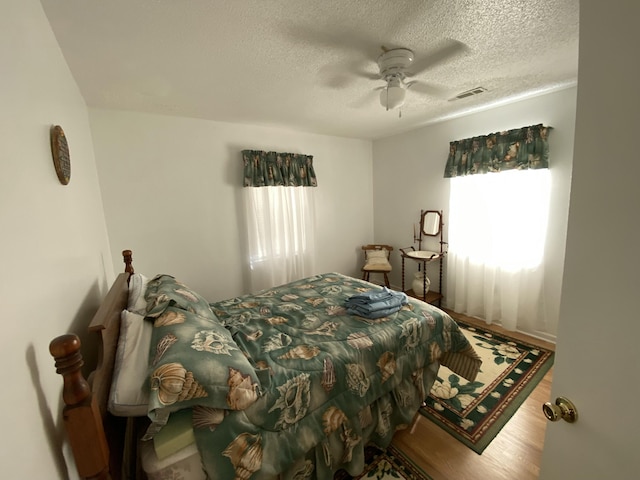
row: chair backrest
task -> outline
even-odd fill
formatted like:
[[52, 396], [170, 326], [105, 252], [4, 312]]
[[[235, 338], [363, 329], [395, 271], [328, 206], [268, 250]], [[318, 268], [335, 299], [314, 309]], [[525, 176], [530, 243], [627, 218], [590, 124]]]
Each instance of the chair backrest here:
[[365, 257], [367, 256], [367, 252], [370, 251], [385, 251], [386, 253], [387, 258], [389, 258], [391, 250], [392, 251], [393, 251], [393, 247], [389, 245], [381, 244], [370, 244], [366, 245], [363, 245], [361, 249], [365, 251]]

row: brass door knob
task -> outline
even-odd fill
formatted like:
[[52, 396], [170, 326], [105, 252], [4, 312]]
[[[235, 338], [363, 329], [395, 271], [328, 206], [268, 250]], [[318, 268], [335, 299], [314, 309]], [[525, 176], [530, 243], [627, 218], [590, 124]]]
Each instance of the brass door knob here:
[[564, 397], [558, 397], [554, 404], [547, 402], [542, 406], [544, 414], [548, 420], [554, 422], [562, 419], [570, 423], [577, 421], [578, 415], [576, 407], [571, 401]]

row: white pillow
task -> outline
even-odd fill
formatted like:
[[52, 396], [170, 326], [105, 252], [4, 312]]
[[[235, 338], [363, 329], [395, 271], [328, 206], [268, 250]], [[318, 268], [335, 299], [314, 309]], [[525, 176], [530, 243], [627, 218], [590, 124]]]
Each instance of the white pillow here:
[[366, 250], [366, 265], [384, 265], [388, 264], [387, 251], [385, 250]]
[[149, 354], [153, 325], [151, 321], [145, 321], [141, 315], [124, 310], [121, 314], [121, 321], [120, 332], [114, 366], [114, 371], [108, 405], [109, 412], [117, 416], [147, 416], [149, 396], [148, 374], [147, 376]]
[[141, 274], [135, 273], [129, 277], [129, 293], [127, 310], [134, 313], [144, 316], [146, 312], [146, 306], [145, 293], [148, 281], [148, 278]]

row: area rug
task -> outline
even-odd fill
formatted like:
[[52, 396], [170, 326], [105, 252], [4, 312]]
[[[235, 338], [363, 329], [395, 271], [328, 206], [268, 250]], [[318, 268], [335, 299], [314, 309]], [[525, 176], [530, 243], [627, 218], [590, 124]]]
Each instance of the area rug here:
[[474, 382], [470, 382], [452, 372], [444, 366], [440, 368], [438, 377], [425, 403], [420, 412], [477, 453], [481, 454], [512, 416], [551, 367], [554, 359], [554, 352], [502, 335], [490, 332], [481, 328], [468, 325], [456, 319], [463, 332], [483, 360], [481, 370]]
[[366, 465], [363, 473], [356, 477], [352, 477], [343, 470], [337, 472], [334, 477], [334, 480], [357, 480], [364, 479], [387, 480], [434, 480], [430, 476], [419, 467], [405, 454], [399, 449], [391, 445], [384, 450], [372, 445], [370, 445], [365, 448], [365, 459]]

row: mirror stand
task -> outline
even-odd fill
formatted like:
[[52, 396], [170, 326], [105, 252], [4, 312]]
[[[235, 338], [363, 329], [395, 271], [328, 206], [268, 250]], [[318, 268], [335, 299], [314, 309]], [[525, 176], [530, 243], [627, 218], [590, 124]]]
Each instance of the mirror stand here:
[[[421, 213], [417, 239], [414, 225], [414, 243], [418, 241], [418, 249], [412, 246], [410, 247], [400, 248], [402, 263], [402, 291], [413, 297], [418, 298], [428, 303], [433, 303], [437, 302], [437, 306], [441, 307], [443, 287], [443, 265], [442, 260], [446, 253], [446, 243], [443, 239], [443, 218], [442, 211], [434, 210], [422, 210]], [[415, 274], [414, 286], [419, 287], [420, 276], [422, 280], [422, 288], [416, 288], [405, 290], [405, 259], [409, 259], [418, 263], [418, 272], [422, 272], [422, 275]], [[427, 263], [435, 262], [436, 260], [439, 264], [439, 286], [440, 292], [434, 291], [429, 291], [429, 286], [430, 282], [427, 276]], [[423, 241], [427, 239], [426, 237], [439, 237], [439, 251], [422, 250]]]

